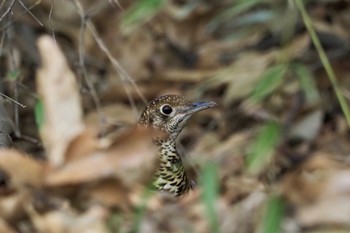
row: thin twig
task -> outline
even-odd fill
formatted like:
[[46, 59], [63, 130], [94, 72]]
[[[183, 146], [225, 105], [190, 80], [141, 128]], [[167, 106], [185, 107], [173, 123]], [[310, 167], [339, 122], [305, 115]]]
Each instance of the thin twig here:
[[6, 95], [0, 92], [0, 96], [4, 97], [4, 98], [8, 99], [13, 102], [17, 105], [23, 108], [26, 108], [27, 106], [23, 104], [21, 104], [21, 103]]
[[42, 24], [41, 21], [33, 14], [32, 13], [30, 10], [36, 6], [42, 1], [40, 0], [38, 1], [29, 8], [26, 7], [24, 3], [20, 0], [17, 0], [26, 11], [38, 22], [40, 26], [43, 26], [43, 22]]
[[[37, 6], [37, 5], [41, 3], [41, 0], [38, 1], [34, 4], [27, 8], [25, 8], [25, 10], [15, 15], [16, 18], [17, 16], [17, 18], [25, 14], [33, 8]], [[3, 31], [9, 27], [13, 24], [14, 24], [16, 20], [14, 19], [10, 20], [9, 19], [9, 23], [8, 21], [4, 26], [0, 28], [0, 31]], [[42, 26], [42, 23], [39, 21], [38, 21], [41, 26]], [[0, 18], [0, 22], [1, 20], [3, 18]], [[12, 9], [11, 7], [10, 11]], [[14, 1], [16, 0], [12, 0]]]
[[7, 9], [4, 13], [0, 18], [0, 23], [6, 15], [11, 11], [13, 6], [15, 2], [15, 0], [12, 0], [12, 1]]
[[[72, 0], [75, 5], [76, 5], [78, 12], [78, 13], [81, 17], [85, 19], [85, 22], [88, 28], [92, 34], [99, 47], [105, 54], [112, 64], [114, 68], [120, 76], [122, 82], [130, 83], [144, 103], [148, 103], [147, 102], [145, 98], [137, 86], [135, 82], [125, 70], [121, 65], [113, 56], [108, 48], [104, 42], [98, 34], [93, 24], [90, 19], [88, 19], [85, 15], [82, 7], [79, 1], [77, 0]], [[132, 107], [136, 117], [137, 114], [138, 115], [137, 109], [136, 108], [135, 103], [127, 86], [128, 85], [123, 85], [123, 87], [127, 95], [129, 101]]]
[[6, 33], [2, 33], [2, 35], [0, 41], [0, 58], [2, 56], [3, 52], [4, 44], [6, 36]]
[[99, 123], [102, 129], [104, 129], [104, 124], [103, 124], [105, 116], [104, 115], [101, 109], [100, 99], [99, 101], [98, 95], [93, 85], [88, 76], [88, 75], [85, 64], [85, 42], [86, 22], [86, 18], [84, 12], [83, 14], [83, 9], [79, 2], [75, 4], [79, 4], [76, 6], [78, 10], [82, 14], [79, 14], [81, 18], [81, 23], [79, 39], [79, 70], [88, 87], [95, 105], [97, 109], [97, 112], [99, 116]]
[[49, 24], [51, 28], [52, 36], [55, 43], [56, 45], [56, 39], [55, 32], [52, 20], [52, 15], [54, 7], [54, 0], [51, 0], [51, 4], [48, 19], [49, 17]]
[[113, 3], [117, 6], [122, 10], [124, 10], [124, 9], [118, 0], [109, 0], [111, 4], [112, 3], [113, 5]]

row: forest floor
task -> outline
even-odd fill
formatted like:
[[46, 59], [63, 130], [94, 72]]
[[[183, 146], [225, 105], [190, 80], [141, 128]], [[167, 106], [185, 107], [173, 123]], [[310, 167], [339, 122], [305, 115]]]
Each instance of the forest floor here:
[[[164, 232], [237, 233], [263, 232], [268, 233], [297, 233], [350, 232], [350, 113], [348, 105], [350, 96], [350, 2], [342, 0], [300, 1], [225, 0], [221, 1], [200, 0], [194, 1], [171, 0], [111, 1], [39, 1], [3, 0], [0, 6], [0, 232], [19, 233], [133, 232], [152, 233]], [[149, 139], [160, 133], [153, 130], [134, 128], [147, 101], [166, 94], [180, 95], [191, 101], [216, 101], [217, 107], [198, 113], [192, 117], [179, 137], [179, 149], [196, 185], [187, 195], [177, 199], [163, 193], [151, 191], [148, 187], [157, 164], [157, 154]]]

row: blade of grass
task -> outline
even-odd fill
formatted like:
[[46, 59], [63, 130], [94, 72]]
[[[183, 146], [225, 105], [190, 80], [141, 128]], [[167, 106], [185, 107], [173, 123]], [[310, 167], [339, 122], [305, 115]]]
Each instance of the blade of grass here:
[[21, 77], [21, 70], [17, 69], [7, 72], [5, 79], [6, 80], [16, 81], [17, 80]]
[[258, 136], [251, 146], [247, 156], [246, 163], [247, 168], [249, 172], [255, 174], [259, 172], [266, 164], [270, 160], [275, 147], [279, 141], [280, 135], [280, 131], [281, 133], [280, 127], [277, 123], [273, 122], [269, 122], [262, 128]]
[[36, 124], [38, 129], [40, 130], [41, 129], [44, 122], [44, 108], [43, 104], [41, 100], [38, 100], [35, 105], [34, 111], [35, 119]]
[[284, 64], [280, 64], [272, 67], [271, 67], [265, 71], [260, 80], [253, 91], [250, 98], [255, 101], [259, 102], [261, 101], [275, 90], [282, 82], [285, 73], [286, 73], [288, 66]]
[[314, 104], [318, 102], [320, 97], [314, 80], [312, 74], [308, 68], [302, 64], [297, 64], [294, 66], [294, 70], [299, 80], [301, 88], [305, 94], [306, 100], [309, 104]]
[[210, 233], [211, 232], [216, 233], [221, 233], [219, 225], [218, 218], [216, 211], [215, 204], [217, 200], [219, 185], [217, 169], [216, 165], [212, 163], [207, 163], [204, 167], [200, 178], [200, 182], [202, 189], [202, 200], [206, 208], [206, 211], [209, 222], [211, 229]]
[[250, 9], [255, 6], [262, 1], [260, 0], [240, 0], [236, 2], [232, 6], [225, 10], [217, 16], [213, 18], [209, 24], [208, 25], [208, 30], [212, 32], [213, 31], [217, 28], [220, 23], [231, 19], [239, 14], [244, 12]]
[[150, 198], [153, 194], [154, 193], [152, 187], [151, 183], [150, 185], [147, 186], [141, 198], [142, 198], [141, 201], [142, 201], [139, 206], [135, 209], [134, 217], [134, 221], [133, 227], [131, 231], [131, 233], [136, 233], [141, 232], [141, 224], [146, 212], [147, 203]]
[[284, 203], [282, 198], [278, 196], [276, 196], [272, 195], [267, 202], [264, 218], [262, 225], [262, 229], [263, 229], [262, 233], [278, 233], [280, 232], [281, 222], [283, 218], [284, 207]]
[[344, 114], [349, 128], [350, 128], [350, 112], [349, 107], [343, 95], [342, 94], [337, 80], [333, 69], [325, 52], [315, 31], [313, 27], [311, 19], [308, 14], [305, 8], [303, 1], [299, 0], [294, 0], [295, 3], [297, 7], [300, 12], [303, 19], [303, 21], [307, 29], [313, 43], [319, 56], [323, 66], [331, 83], [338, 100], [339, 103]]
[[122, 28], [124, 31], [127, 30], [132, 29], [137, 26], [142, 24], [154, 16], [157, 12], [163, 5], [166, 2], [163, 0], [140, 0], [136, 2], [136, 4], [123, 16], [122, 21]]

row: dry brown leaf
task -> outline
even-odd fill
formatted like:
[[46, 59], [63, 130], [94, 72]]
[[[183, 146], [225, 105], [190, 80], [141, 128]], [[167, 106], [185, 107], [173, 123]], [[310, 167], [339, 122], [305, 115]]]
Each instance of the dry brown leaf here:
[[72, 160], [80, 158], [90, 154], [98, 150], [100, 146], [97, 137], [97, 132], [91, 128], [88, 128], [85, 130], [79, 135], [70, 142], [68, 146], [65, 154], [66, 162], [72, 161]]
[[16, 232], [5, 220], [1, 219], [0, 220], [0, 232], [7, 233], [16, 233]]
[[52, 165], [57, 166], [62, 165], [65, 160], [64, 154], [68, 146], [69, 142], [83, 131], [84, 127], [82, 120], [82, 114], [81, 103], [77, 84], [73, 73], [70, 69], [63, 54], [53, 39], [47, 36], [41, 36], [38, 41], [38, 46], [41, 57], [41, 65], [37, 72], [37, 79], [38, 91], [41, 97], [44, 107], [44, 123], [41, 132], [41, 138], [48, 154], [48, 158]]
[[108, 178], [115, 177], [119, 179], [125, 184], [130, 187], [136, 183], [148, 181], [153, 174], [156, 167], [158, 158], [156, 149], [152, 142], [152, 138], [159, 134], [155, 130], [142, 128], [137, 128], [133, 129], [130, 129], [118, 135], [117, 140], [107, 149], [95, 152], [90, 155], [80, 159], [77, 159], [69, 163], [53, 172], [46, 177], [46, 184], [50, 186], [55, 186], [88, 182]]
[[41, 186], [47, 166], [43, 161], [36, 160], [29, 156], [18, 151], [11, 149], [0, 149], [0, 168], [7, 173], [10, 178], [11, 183], [16, 187], [23, 187], [28, 185], [33, 186]]
[[89, 196], [89, 201], [90, 199], [92, 203], [96, 202], [105, 206], [112, 207], [118, 207], [126, 211], [130, 205], [131, 204], [128, 196], [129, 190], [117, 181], [115, 180], [105, 180], [107, 181], [100, 182], [90, 187], [86, 190], [87, 195]]

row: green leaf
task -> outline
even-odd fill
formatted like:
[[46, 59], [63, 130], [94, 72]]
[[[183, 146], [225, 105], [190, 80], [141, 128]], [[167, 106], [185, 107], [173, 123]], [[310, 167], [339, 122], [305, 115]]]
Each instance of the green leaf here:
[[271, 159], [275, 147], [279, 141], [280, 135], [280, 126], [274, 122], [270, 122], [264, 125], [257, 137], [250, 147], [250, 151], [248, 153], [246, 163], [248, 171], [254, 174], [258, 173]]
[[122, 24], [121, 26], [124, 30], [128, 29], [131, 29], [142, 24], [153, 17], [160, 9], [165, 1], [163, 0], [140, 0], [136, 2], [136, 4], [123, 16], [122, 20]]
[[257, 85], [253, 91], [251, 95], [251, 98], [255, 101], [259, 102], [269, 95], [281, 84], [288, 67], [286, 64], [280, 64], [275, 66], [271, 67], [265, 71]]
[[215, 30], [221, 22], [226, 22], [239, 14], [243, 13], [243, 12], [247, 11], [262, 1], [260, 0], [240, 0], [235, 2], [232, 6], [222, 12], [222, 13], [215, 17], [211, 21], [208, 25], [208, 29], [211, 31]]
[[318, 102], [320, 98], [313, 76], [309, 69], [305, 66], [301, 64], [297, 64], [293, 67], [299, 79], [300, 85], [305, 95], [307, 103], [313, 104]]
[[16, 80], [20, 77], [21, 73], [22, 72], [18, 69], [14, 70], [13, 70], [6, 73], [6, 79], [9, 80], [15, 81]]
[[280, 232], [281, 222], [283, 218], [284, 208], [284, 202], [282, 198], [278, 196], [271, 196], [267, 202], [263, 224], [262, 229], [263, 227], [263, 233], [278, 233]]
[[220, 229], [217, 215], [215, 205], [216, 207], [216, 203], [219, 190], [219, 181], [218, 176], [217, 165], [213, 163], [207, 163], [204, 167], [202, 171], [202, 173], [200, 177], [200, 184], [202, 188], [202, 199], [205, 206], [208, 218], [210, 224], [211, 230], [210, 232], [216, 233], [220, 233]]
[[141, 228], [142, 226], [142, 221], [145, 216], [147, 208], [147, 203], [154, 192], [153, 193], [152, 188], [153, 187], [149, 186], [144, 190], [142, 197], [141, 202], [138, 206], [136, 206], [134, 214], [133, 228], [132, 228], [131, 232], [134, 233], [142, 232]]
[[35, 121], [37, 126], [39, 130], [41, 129], [44, 122], [44, 108], [43, 104], [41, 100], [38, 100], [35, 105], [34, 114], [35, 112]]

